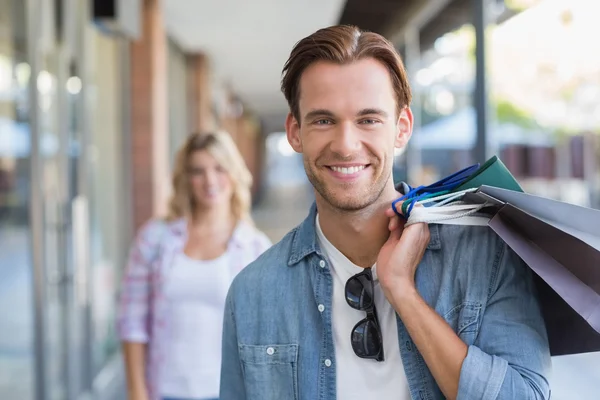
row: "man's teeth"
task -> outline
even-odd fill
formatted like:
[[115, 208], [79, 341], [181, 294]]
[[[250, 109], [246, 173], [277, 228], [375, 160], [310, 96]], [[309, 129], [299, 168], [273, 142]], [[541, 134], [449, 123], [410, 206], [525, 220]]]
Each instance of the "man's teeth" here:
[[332, 170], [343, 174], [353, 174], [358, 172], [364, 169], [365, 167], [363, 164], [362, 166], [344, 167], [331, 167]]

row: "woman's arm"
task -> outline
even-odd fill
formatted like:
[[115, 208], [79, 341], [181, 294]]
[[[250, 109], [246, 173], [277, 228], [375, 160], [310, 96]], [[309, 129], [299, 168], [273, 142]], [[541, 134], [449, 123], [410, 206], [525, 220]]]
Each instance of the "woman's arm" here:
[[128, 342], [126, 341], [122, 343], [122, 347], [125, 363], [128, 392], [128, 400], [148, 400], [148, 396], [145, 378], [145, 368], [146, 344], [137, 342]]
[[147, 400], [148, 395], [145, 381], [146, 371], [146, 345], [150, 340], [150, 334], [149, 327], [151, 323], [152, 282], [152, 266], [159, 254], [160, 241], [163, 236], [165, 227], [163, 221], [151, 221], [140, 229], [131, 248], [127, 267], [123, 276], [118, 308], [118, 332], [122, 343], [130, 400]]

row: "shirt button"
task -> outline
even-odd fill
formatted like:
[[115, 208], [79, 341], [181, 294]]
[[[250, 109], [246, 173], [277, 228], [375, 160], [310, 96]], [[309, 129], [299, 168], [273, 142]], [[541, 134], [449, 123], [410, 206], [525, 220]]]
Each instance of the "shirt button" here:
[[269, 355], [273, 355], [274, 353], [274, 348], [270, 347], [268, 348], [267, 349], [267, 354]]
[[326, 367], [330, 367], [332, 364], [331, 360], [330, 359], [326, 359], [324, 362], [324, 363]]
[[318, 307], [319, 312], [321, 312], [321, 313], [325, 310], [325, 306], [323, 304], [319, 304]]
[[319, 262], [319, 266], [322, 268], [325, 268], [326, 264], [324, 260], [322, 260]]

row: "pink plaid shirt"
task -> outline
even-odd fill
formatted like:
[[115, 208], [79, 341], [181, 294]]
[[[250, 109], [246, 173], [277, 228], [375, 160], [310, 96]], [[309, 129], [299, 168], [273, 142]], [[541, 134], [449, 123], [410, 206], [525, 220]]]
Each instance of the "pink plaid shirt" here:
[[[145, 224], [138, 233], [130, 252], [129, 261], [123, 278], [118, 310], [118, 331], [121, 341], [148, 343], [146, 377], [150, 400], [160, 400], [159, 375], [164, 359], [164, 347], [169, 338], [167, 327], [168, 321], [167, 303], [163, 291], [165, 277], [173, 263], [174, 256], [182, 252], [187, 240], [186, 220], [182, 219], [172, 222], [167, 222], [160, 220], [153, 220]], [[261, 232], [246, 222], [240, 222], [234, 231], [228, 249], [232, 263], [231, 267], [235, 275], [272, 245], [270, 240]]]

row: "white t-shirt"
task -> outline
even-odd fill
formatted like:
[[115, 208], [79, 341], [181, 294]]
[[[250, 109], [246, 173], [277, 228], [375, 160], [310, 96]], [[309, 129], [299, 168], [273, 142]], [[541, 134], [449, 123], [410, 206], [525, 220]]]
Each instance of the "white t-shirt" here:
[[332, 317], [332, 327], [336, 361], [336, 374], [337, 398], [345, 400], [385, 399], [406, 400], [411, 399], [405, 372], [401, 359], [398, 338], [396, 313], [391, 304], [387, 301], [376, 277], [375, 265], [372, 269], [375, 287], [374, 292], [374, 298], [382, 334], [385, 361], [379, 362], [375, 360], [359, 358], [353, 351], [350, 339], [353, 327], [360, 321], [366, 317], [366, 312], [352, 309], [347, 303], [345, 297], [345, 285], [348, 279], [365, 270], [353, 263], [328, 241], [321, 229], [317, 214], [316, 223], [318, 240], [324, 255], [328, 258], [333, 282]]
[[165, 344], [165, 359], [161, 366], [160, 387], [161, 395], [167, 397], [198, 399], [207, 398], [217, 398], [219, 394], [223, 316], [227, 291], [233, 278], [227, 252], [216, 259], [204, 261], [191, 259], [182, 252], [174, 257], [174, 261], [169, 272], [166, 276], [165, 293], [169, 308], [169, 337]]

